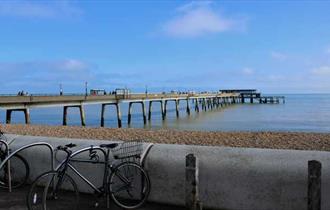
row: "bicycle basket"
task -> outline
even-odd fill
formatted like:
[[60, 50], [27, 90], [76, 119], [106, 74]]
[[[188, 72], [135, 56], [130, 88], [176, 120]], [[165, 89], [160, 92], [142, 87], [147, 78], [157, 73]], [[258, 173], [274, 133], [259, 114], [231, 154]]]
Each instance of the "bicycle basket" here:
[[111, 150], [115, 159], [123, 159], [136, 158], [140, 158], [140, 156], [143, 150], [143, 142], [140, 140], [136, 140], [132, 141], [125, 141], [115, 148]]

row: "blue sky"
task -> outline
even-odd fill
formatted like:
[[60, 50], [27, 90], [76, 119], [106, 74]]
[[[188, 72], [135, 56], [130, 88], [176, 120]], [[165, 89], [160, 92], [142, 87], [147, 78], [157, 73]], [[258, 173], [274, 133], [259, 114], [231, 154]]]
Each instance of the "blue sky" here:
[[267, 93], [330, 93], [330, 1], [188, 1], [86, 1], [27, 1], [1, 0], [0, 5], [0, 68], [1, 78], [0, 93], [17, 93], [20, 89], [33, 93], [55, 93], [59, 91], [59, 84], [63, 85], [64, 93], [84, 92], [84, 84], [87, 80], [89, 88], [103, 88], [107, 90], [125, 86], [135, 91], [143, 91], [147, 84], [149, 91], [186, 90], [216, 90], [222, 88], [255, 88]]

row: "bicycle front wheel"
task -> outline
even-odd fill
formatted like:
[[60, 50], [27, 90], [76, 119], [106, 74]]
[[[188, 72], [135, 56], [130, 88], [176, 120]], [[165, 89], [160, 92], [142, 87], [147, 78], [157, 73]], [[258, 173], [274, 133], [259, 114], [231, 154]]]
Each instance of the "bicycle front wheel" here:
[[128, 209], [133, 209], [141, 207], [146, 201], [148, 197], [150, 190], [150, 182], [149, 178], [147, 174], [138, 164], [129, 162], [124, 162], [116, 167], [111, 174], [109, 178], [109, 191], [112, 198], [117, 205], [123, 208]]
[[[17, 154], [16, 154], [9, 159], [10, 165], [11, 186], [13, 189], [21, 186], [25, 184], [29, 176], [29, 166], [26, 160], [21, 156]], [[8, 163], [6, 163], [2, 168], [0, 171], [0, 188], [9, 188], [9, 180], [8, 167]]]
[[79, 192], [76, 184], [70, 176], [65, 173], [61, 174], [55, 171], [47, 172], [39, 176], [33, 183], [28, 194], [27, 201], [28, 209], [31, 210], [77, 210], [79, 202]]

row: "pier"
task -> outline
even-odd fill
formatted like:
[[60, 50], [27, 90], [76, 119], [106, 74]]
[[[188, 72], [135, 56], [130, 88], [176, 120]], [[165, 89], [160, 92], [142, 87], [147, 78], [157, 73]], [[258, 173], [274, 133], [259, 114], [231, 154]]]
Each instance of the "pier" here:
[[[131, 124], [132, 107], [138, 105], [140, 106], [144, 124], [151, 120], [152, 112], [152, 108], [154, 104], [160, 105], [162, 118], [164, 121], [166, 117], [168, 103], [174, 103], [175, 105], [176, 116], [179, 117], [179, 107], [181, 101], [185, 107], [187, 115], [191, 114], [191, 104], [196, 112], [205, 111], [223, 107], [229, 105], [248, 102], [265, 104], [285, 102], [285, 98], [282, 96], [263, 96], [254, 89], [239, 90], [219, 90], [219, 92], [213, 93], [152, 93], [148, 94], [142, 93], [130, 93], [127, 91], [119, 91], [114, 94], [108, 95], [80, 95], [76, 94], [66, 95], [27, 95], [23, 96], [5, 95], [0, 95], [0, 109], [6, 109], [6, 123], [10, 124], [12, 120], [12, 112], [23, 112], [25, 117], [25, 123], [30, 124], [30, 109], [33, 108], [58, 106], [63, 107], [63, 125], [67, 125], [67, 119], [68, 111], [73, 108], [79, 109], [81, 122], [82, 127], [86, 125], [85, 118], [84, 105], [93, 104], [100, 104], [101, 106], [100, 126], [104, 127], [106, 107], [110, 106], [116, 108], [118, 127], [122, 127], [122, 117], [120, 105], [122, 103], [128, 103], [128, 124]], [[148, 112], [146, 111], [147, 105], [148, 102]]]

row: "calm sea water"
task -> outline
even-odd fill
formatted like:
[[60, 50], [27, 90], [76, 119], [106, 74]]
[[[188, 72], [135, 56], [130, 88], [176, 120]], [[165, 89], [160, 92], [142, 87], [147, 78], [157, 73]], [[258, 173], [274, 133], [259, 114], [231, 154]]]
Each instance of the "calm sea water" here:
[[[141, 105], [137, 104], [133, 105], [132, 123], [130, 127], [137, 128], [172, 128], [186, 130], [230, 131], [295, 131], [318, 132], [330, 132], [330, 94], [293, 94], [291, 95], [286, 95], [286, 104], [239, 104], [217, 109], [196, 113], [191, 108], [191, 114], [189, 117], [185, 112], [185, 101], [180, 102], [180, 117], [176, 118], [174, 103], [170, 102], [169, 103], [166, 121], [161, 120], [160, 106], [159, 103], [154, 103], [151, 121], [144, 127], [141, 111]], [[32, 124], [61, 125], [62, 121], [62, 108], [56, 107], [51, 108], [36, 108], [30, 110]], [[85, 107], [86, 121], [87, 125], [97, 127], [100, 123], [100, 105], [89, 105]], [[117, 121], [114, 107], [108, 106], [106, 112], [106, 127], [117, 127]], [[69, 109], [68, 120], [68, 125], [80, 125], [80, 121], [78, 109], [73, 108]], [[121, 105], [122, 113], [123, 127], [127, 127], [127, 113], [128, 107], [125, 103]], [[24, 123], [23, 113], [13, 113], [12, 118], [12, 123]], [[5, 113], [2, 109], [0, 112], [0, 122], [4, 124], [5, 118]]]

